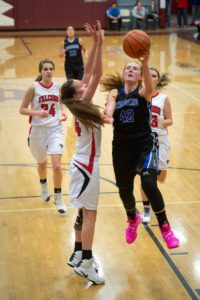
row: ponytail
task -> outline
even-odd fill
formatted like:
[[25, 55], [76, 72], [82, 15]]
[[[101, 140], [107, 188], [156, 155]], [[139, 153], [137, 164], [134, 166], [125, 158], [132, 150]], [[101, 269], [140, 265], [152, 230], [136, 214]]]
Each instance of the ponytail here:
[[[70, 111], [78, 120], [84, 124], [87, 129], [94, 127], [98, 129], [98, 125], [103, 126], [104, 124], [100, 111], [100, 107], [89, 102], [78, 100], [73, 99], [75, 98], [65, 98], [61, 95], [61, 101]], [[61, 89], [61, 94], [62, 92], [62, 87]]]
[[169, 77], [170, 74], [166, 72], [167, 73], [163, 73], [161, 76], [159, 72], [156, 68], [151, 67], [150, 70], [152, 70], [156, 72], [158, 77], [159, 82], [158, 83], [156, 88], [158, 89], [156, 90], [161, 90], [168, 85], [171, 81]]
[[163, 73], [160, 78], [159, 83], [157, 85], [157, 89], [160, 90], [161, 90], [167, 86], [171, 81], [169, 77], [169, 73]]
[[35, 81], [39, 81], [38, 82], [42, 80], [42, 75], [40, 74], [36, 77]]
[[105, 76], [100, 80], [101, 90], [104, 92], [108, 92], [112, 90], [113, 89], [118, 89], [123, 86], [124, 86], [124, 82], [123, 77], [118, 73], [114, 73], [116, 74], [109, 74]]

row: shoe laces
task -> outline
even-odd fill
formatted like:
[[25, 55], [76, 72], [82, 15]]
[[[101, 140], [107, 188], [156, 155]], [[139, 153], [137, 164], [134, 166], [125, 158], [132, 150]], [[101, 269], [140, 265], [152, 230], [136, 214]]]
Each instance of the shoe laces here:
[[171, 230], [167, 230], [169, 231], [163, 232], [163, 237], [164, 235], [165, 240], [169, 241], [170, 240], [177, 240], [177, 239], [174, 235], [174, 234]]
[[62, 197], [61, 193], [55, 193], [54, 200], [55, 200], [57, 204], [62, 204], [63, 200], [62, 202]]
[[127, 222], [129, 223], [129, 230], [131, 231], [135, 231], [137, 226], [136, 219], [132, 220], [130, 219], [129, 218]]
[[144, 214], [143, 212], [144, 216], [149, 216], [150, 212], [150, 207], [145, 207], [144, 205]]

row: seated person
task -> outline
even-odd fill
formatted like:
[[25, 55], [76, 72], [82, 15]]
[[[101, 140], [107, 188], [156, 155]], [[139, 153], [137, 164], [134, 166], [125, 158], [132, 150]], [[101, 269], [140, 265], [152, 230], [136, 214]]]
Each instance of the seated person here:
[[158, 15], [157, 10], [156, 12], [155, 1], [153, 0], [151, 0], [150, 5], [148, 9], [146, 20], [147, 22], [147, 26], [148, 24], [148, 20], [152, 20], [153, 22], [153, 28], [156, 29], [157, 24], [159, 16]]
[[133, 8], [132, 13], [133, 16], [136, 20], [136, 28], [140, 29], [144, 29], [145, 25], [146, 11], [146, 10], [141, 1], [138, 1], [137, 5]]
[[196, 20], [195, 19], [194, 24], [195, 24], [197, 28], [197, 32], [194, 34], [194, 38], [197, 40], [200, 40], [200, 18]]
[[121, 17], [120, 10], [117, 6], [117, 3], [115, 2], [114, 1], [112, 5], [107, 11], [107, 15], [109, 23], [109, 30], [120, 30], [121, 28]]

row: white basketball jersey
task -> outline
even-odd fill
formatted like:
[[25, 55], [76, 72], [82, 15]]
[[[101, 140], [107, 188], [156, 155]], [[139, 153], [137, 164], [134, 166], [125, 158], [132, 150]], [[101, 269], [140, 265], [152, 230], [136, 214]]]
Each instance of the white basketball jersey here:
[[166, 95], [161, 93], [157, 93], [156, 95], [152, 97], [152, 101], [151, 112], [152, 116], [151, 125], [152, 131], [157, 133], [159, 135], [167, 135], [168, 133], [167, 128], [159, 128], [158, 125], [158, 119], [164, 119], [164, 108], [166, 97]]
[[88, 157], [90, 159], [98, 159], [100, 155], [101, 149], [100, 150], [101, 144], [101, 127], [95, 128], [89, 128], [87, 129], [83, 123], [82, 123], [77, 119], [75, 119], [75, 129], [77, 136], [76, 150], [75, 153], [74, 157], [77, 158], [86, 158], [87, 161]]
[[48, 87], [44, 86], [41, 82], [35, 82], [33, 83], [35, 90], [35, 94], [33, 99], [31, 103], [31, 108], [34, 110], [39, 111], [43, 110], [48, 111], [49, 115], [48, 117], [44, 118], [42, 118], [38, 116], [32, 116], [30, 121], [33, 126], [38, 126], [51, 127], [60, 124], [60, 120], [61, 112], [59, 98], [59, 87], [57, 83], [53, 83], [53, 81]]

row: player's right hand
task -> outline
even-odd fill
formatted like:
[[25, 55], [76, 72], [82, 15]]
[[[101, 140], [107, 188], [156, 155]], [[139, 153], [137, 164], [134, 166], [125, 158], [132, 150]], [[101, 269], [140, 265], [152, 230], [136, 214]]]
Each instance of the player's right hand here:
[[43, 110], [39, 112], [39, 117], [44, 118], [48, 117], [49, 115], [48, 111]]

